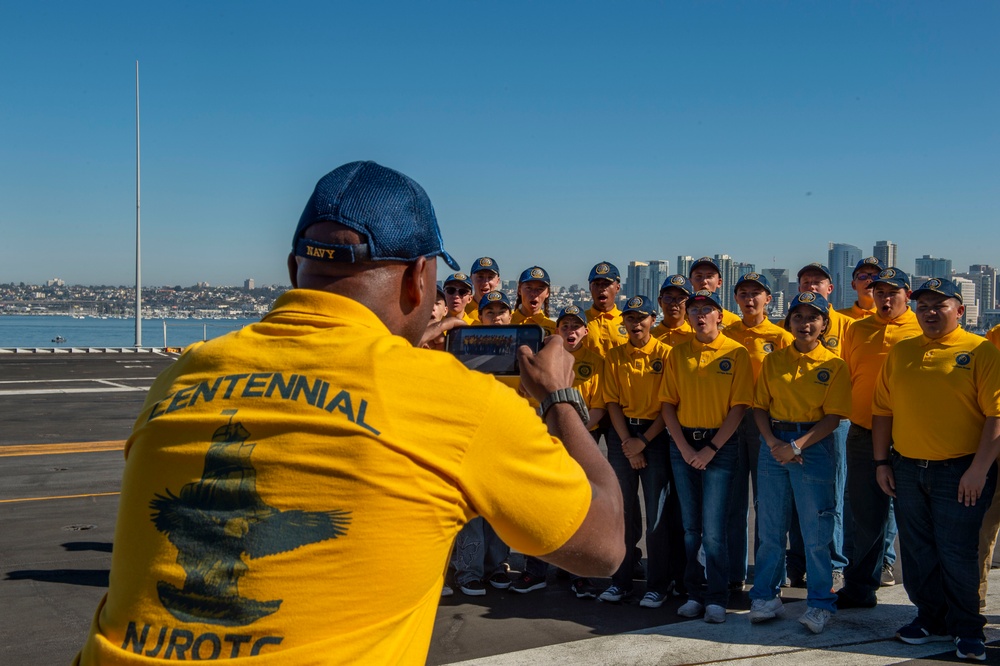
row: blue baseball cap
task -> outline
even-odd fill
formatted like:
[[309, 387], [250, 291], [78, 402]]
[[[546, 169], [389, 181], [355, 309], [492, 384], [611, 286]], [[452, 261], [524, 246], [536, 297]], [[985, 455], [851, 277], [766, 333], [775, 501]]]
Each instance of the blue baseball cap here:
[[556, 319], [557, 326], [561, 320], [567, 316], [574, 317], [580, 320], [583, 325], [587, 324], [586, 315], [582, 309], [575, 305], [571, 305], [561, 309]]
[[803, 274], [809, 271], [817, 271], [821, 272], [833, 283], [833, 277], [829, 268], [821, 263], [815, 262], [806, 265], [799, 270], [796, 277], [800, 280]]
[[478, 311], [481, 312], [489, 305], [495, 303], [499, 303], [507, 307], [508, 310], [512, 311], [513, 309], [508, 298], [504, 292], [500, 290], [489, 292], [480, 299], [478, 306]]
[[871, 267], [875, 268], [880, 272], [886, 268], [879, 258], [871, 256], [862, 259], [857, 263], [852, 273], [852, 280], [856, 275], [859, 269], [866, 267]]
[[665, 289], [672, 288], [676, 288], [681, 290], [689, 297], [695, 292], [694, 287], [687, 277], [681, 274], [675, 274], [667, 277], [662, 284], [660, 288], [661, 294]]
[[950, 298], [958, 299], [960, 303], [964, 303], [962, 293], [959, 287], [951, 280], [944, 278], [931, 278], [923, 283], [919, 288], [912, 293], [911, 299], [915, 300], [921, 295], [925, 293], [935, 293]]
[[878, 276], [874, 278], [871, 282], [873, 286], [878, 283], [883, 283], [888, 284], [894, 287], [906, 290], [910, 290], [909, 276], [902, 270], [895, 267], [888, 267], [880, 272]]
[[[332, 171], [319, 180], [301, 216], [294, 234], [292, 246], [294, 255], [314, 260], [351, 263], [370, 261], [411, 261], [421, 257], [439, 256], [454, 270], [460, 270], [459, 264], [444, 249], [441, 235], [430, 199], [422, 187], [404, 174], [370, 161], [359, 161], [346, 164]], [[336, 222], [364, 236], [366, 242], [350, 245], [335, 245], [304, 238], [307, 229], [318, 222]]]
[[812, 307], [822, 314], [829, 315], [829, 303], [826, 298], [819, 294], [812, 292], [803, 292], [797, 294], [790, 303], [788, 309], [789, 314], [797, 307], [801, 305]]
[[523, 271], [520, 275], [518, 282], [519, 284], [530, 281], [538, 281], [543, 282], [547, 285], [551, 284], [549, 276], [545, 269], [537, 266], [533, 266]]
[[622, 312], [623, 315], [631, 312], [638, 312], [655, 318], [657, 313], [656, 306], [656, 302], [643, 295], [637, 295], [627, 300], [625, 309]]
[[600, 262], [592, 268], [589, 275], [588, 282], [592, 282], [598, 279], [605, 279], [616, 282], [620, 282], [620, 273], [617, 267], [613, 264], [609, 262]]
[[762, 287], [769, 295], [772, 293], [768, 279], [763, 275], [755, 272], [751, 272], [741, 276], [734, 287], [734, 295], [742, 283], [755, 283]]
[[717, 293], [706, 290], [698, 290], [689, 296], [687, 303], [687, 307], [694, 305], [702, 304], [706, 303], [713, 306], [722, 311], [723, 307]]
[[717, 262], [712, 257], [704, 256], [692, 262], [689, 272], [689, 276], [693, 273], [696, 268], [702, 265], [710, 265], [721, 277], [721, 270]]
[[467, 274], [459, 272], [460, 273], [449, 274], [441, 284], [446, 285], [449, 283], [456, 282], [461, 283], [467, 286], [471, 289], [473, 288], [470, 278]]
[[470, 274], [482, 271], [491, 271], [499, 276], [500, 274], [500, 269], [498, 263], [493, 259], [489, 257], [482, 257], [474, 261], [470, 270]]

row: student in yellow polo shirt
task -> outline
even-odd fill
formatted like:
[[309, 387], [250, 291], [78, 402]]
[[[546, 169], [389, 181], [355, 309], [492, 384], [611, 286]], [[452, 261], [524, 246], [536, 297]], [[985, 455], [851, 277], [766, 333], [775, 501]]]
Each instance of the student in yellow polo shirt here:
[[[695, 338], [674, 348], [669, 356], [660, 394], [662, 418], [670, 434], [670, 459], [682, 511], [687, 559], [685, 583], [689, 599], [676, 612], [683, 617], [703, 616], [710, 623], [725, 623], [728, 598], [729, 559], [727, 537], [727, 518], [733, 492], [733, 479], [738, 461], [736, 432], [743, 415], [753, 400], [753, 374], [749, 353], [742, 345], [723, 335], [719, 330], [723, 309], [716, 295], [706, 289], [694, 293], [686, 305], [688, 320], [695, 332]], [[703, 548], [705, 566], [699, 562], [699, 553]]]
[[545, 269], [538, 266], [533, 266], [523, 271], [519, 277], [515, 310], [512, 316], [511, 323], [516, 325], [525, 324], [536, 324], [542, 327], [546, 335], [553, 335], [556, 329], [555, 322], [549, 318], [550, 282], [549, 276]]
[[793, 344], [767, 356], [756, 384], [753, 414], [764, 442], [759, 457], [757, 516], [759, 543], [755, 558], [755, 582], [750, 594], [752, 602], [749, 618], [754, 623], [770, 619], [783, 612], [779, 591], [784, 577], [786, 535], [795, 511], [806, 548], [807, 590], [807, 611], [798, 620], [813, 633], [821, 633], [836, 608], [832, 572], [831, 547], [834, 529], [835, 482], [835, 452], [832, 434], [842, 418], [850, 413], [850, 378], [845, 362], [821, 345], [821, 336], [829, 322], [829, 305], [825, 298], [811, 292], [797, 294], [790, 304], [785, 326], [794, 336]]
[[852, 306], [836, 311], [854, 320], [862, 319], [875, 313], [875, 304], [872, 298], [872, 286], [871, 282], [880, 272], [886, 268], [877, 257], [871, 256], [859, 261], [852, 273], [852, 280], [851, 285], [857, 294], [857, 298]]
[[852, 557], [844, 573], [844, 586], [838, 593], [838, 608], [871, 607], [877, 603], [876, 594], [881, 584], [889, 523], [890, 500], [878, 487], [872, 456], [872, 401], [877, 380], [883, 364], [891, 349], [902, 340], [919, 336], [921, 332], [916, 316], [909, 307], [910, 289], [908, 278], [901, 269], [891, 267], [882, 271], [872, 282], [872, 290], [876, 311], [874, 315], [855, 322], [848, 330], [841, 351], [850, 371], [852, 384], [852, 403], [851, 424], [847, 440], [848, 492], [852, 508]]
[[[716, 293], [723, 285], [721, 270], [713, 258], [705, 256], [693, 262], [689, 272], [689, 278], [694, 290], [706, 290]], [[739, 321], [740, 316], [727, 310], [723, 309], [720, 330]]]
[[667, 276], [660, 288], [658, 300], [664, 318], [651, 330], [651, 334], [658, 339], [673, 347], [694, 338], [694, 332], [687, 320], [686, 313], [686, 301], [694, 291], [694, 287], [686, 277], [679, 274]]
[[[980, 531], [979, 552], [980, 578], [979, 594], [980, 598], [980, 610], [985, 609], [986, 602], [988, 575], [992, 567], [993, 558], [1000, 528], [1000, 500], [992, 502], [984, 518], [982, 527]], [[987, 332], [986, 337], [993, 345], [1000, 349], [1000, 323]]]
[[466, 313], [466, 305], [472, 301], [473, 290], [471, 282], [467, 274], [458, 272], [447, 276], [443, 284], [448, 310], [448, 316], [461, 319], [469, 325], [475, 320]]
[[499, 289], [500, 283], [500, 269], [498, 264], [492, 257], [480, 257], [473, 263], [469, 273], [473, 289], [473, 298], [466, 307], [466, 313], [475, 323], [479, 317], [479, 303], [486, 294]]
[[617, 296], [621, 289], [620, 272], [614, 264], [604, 261], [597, 264], [591, 269], [588, 280], [593, 304], [586, 311], [589, 333], [586, 339], [586, 345], [604, 356], [612, 347], [623, 344], [628, 338], [622, 320], [622, 314], [616, 303]]
[[[757, 482], [757, 463], [760, 446], [760, 435], [751, 410], [747, 410], [736, 433], [739, 457], [734, 483], [734, 495], [728, 519], [729, 567], [729, 581], [731, 590], [742, 590], [747, 577], [748, 547], [749, 496], [751, 491], [755, 502], [758, 495]], [[734, 295], [742, 314], [741, 320], [726, 327], [722, 333], [746, 347], [750, 355], [755, 381], [766, 356], [791, 344], [792, 334], [768, 320], [768, 307], [772, 300], [770, 284], [765, 275], [754, 272], [741, 276], [734, 287]]]
[[623, 498], [626, 529], [626, 557], [612, 577], [612, 583], [599, 597], [602, 601], [617, 602], [631, 594], [634, 548], [639, 539], [632, 514], [638, 506], [634, 500], [641, 481], [646, 516], [647, 592], [639, 604], [644, 607], [657, 608], [663, 605], [672, 588], [671, 572], [679, 572], [680, 563], [670, 560], [672, 524], [677, 536], [681, 536], [676, 515], [676, 499], [670, 500], [671, 477], [668, 458], [668, 445], [663, 426], [658, 397], [670, 348], [650, 335], [656, 311], [654, 303], [647, 296], [637, 295], [627, 301], [623, 319], [629, 338], [626, 344], [612, 348], [607, 354], [602, 378], [606, 406], [612, 425], [607, 434], [608, 459], [618, 478]]
[[898, 630], [895, 637], [910, 644], [954, 640], [958, 659], [986, 660], [983, 630], [987, 619], [979, 612], [978, 532], [995, 490], [997, 474], [996, 458], [1000, 452], [1000, 351], [982, 337], [963, 331], [959, 322], [965, 310], [960, 289], [947, 278], [931, 278], [913, 293], [922, 335], [899, 342], [888, 355], [876, 385], [873, 412], [873, 449], [879, 487], [887, 494], [895, 497], [906, 593], [917, 608], [917, 619]]

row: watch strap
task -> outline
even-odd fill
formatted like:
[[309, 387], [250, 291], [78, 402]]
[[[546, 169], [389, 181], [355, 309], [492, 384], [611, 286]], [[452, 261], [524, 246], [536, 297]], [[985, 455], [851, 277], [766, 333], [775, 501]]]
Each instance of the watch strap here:
[[544, 419], [548, 411], [553, 405], [561, 403], [567, 403], [572, 405], [580, 416], [585, 424], [589, 418], [589, 412], [579, 391], [574, 388], [564, 388], [551, 392], [542, 402], [540, 408], [541, 416]]

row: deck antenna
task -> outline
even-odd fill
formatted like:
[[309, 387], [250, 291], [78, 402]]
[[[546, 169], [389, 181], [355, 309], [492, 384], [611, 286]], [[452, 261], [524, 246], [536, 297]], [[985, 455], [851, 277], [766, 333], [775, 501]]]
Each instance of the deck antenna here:
[[142, 343], [141, 336], [142, 317], [141, 312], [141, 274], [140, 231], [140, 136], [139, 113], [139, 64], [136, 60], [136, 271], [135, 346], [140, 347]]

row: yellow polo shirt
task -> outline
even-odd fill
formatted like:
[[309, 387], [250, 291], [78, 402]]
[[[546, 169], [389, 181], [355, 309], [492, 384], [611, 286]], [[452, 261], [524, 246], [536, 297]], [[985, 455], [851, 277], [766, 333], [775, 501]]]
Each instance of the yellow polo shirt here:
[[556, 324], [553, 320], [549, 318], [541, 311], [527, 318], [521, 311], [519, 307], [514, 309], [511, 319], [511, 324], [515, 325], [530, 324], [538, 324], [544, 331], [546, 336], [555, 334], [556, 329]]
[[610, 312], [601, 312], [592, 307], [586, 310], [588, 334], [585, 340], [585, 345], [603, 356], [613, 347], [626, 343], [628, 339], [623, 323], [621, 310], [615, 305]]
[[473, 296], [473, 301], [467, 304], [465, 309], [465, 313], [468, 319], [466, 320], [472, 325], [481, 324], [478, 306], [478, 303]]
[[999, 324], [986, 333], [986, 337], [989, 341], [999, 348], [1000, 348], [1000, 324]]
[[606, 355], [603, 375], [601, 380], [603, 384], [603, 396], [606, 403], [618, 403], [622, 408], [624, 415], [629, 418], [646, 419], [655, 419], [659, 413], [660, 407], [657, 397], [662, 383], [664, 367], [671, 350], [669, 346], [651, 336], [647, 344], [640, 348], [628, 343], [612, 348]]
[[573, 370], [574, 374], [573, 387], [579, 390], [588, 409], [605, 408], [606, 404], [604, 399], [602, 383], [600, 378], [603, 371], [604, 359], [594, 351], [586, 348], [581, 344], [577, 349], [570, 352], [574, 358]]
[[790, 333], [765, 318], [760, 324], [752, 327], [746, 326], [742, 320], [724, 329], [723, 333], [745, 347], [749, 352], [755, 380], [759, 377], [761, 366], [765, 357], [771, 353], [789, 346], [795, 338]]
[[905, 457], [933, 460], [944, 460], [972, 454], [977, 451], [986, 418], [1000, 417], [1000, 351], [985, 338], [966, 332], [960, 327], [941, 338], [932, 340], [923, 335], [902, 341], [891, 350], [880, 374], [874, 396], [874, 415], [893, 417], [892, 439], [895, 450]]
[[[855, 320], [835, 310], [829, 310], [830, 324], [823, 338], [823, 345], [839, 356], [842, 356], [841, 352], [844, 336]], [[784, 328], [784, 321], [782, 325]]]
[[737, 314], [724, 309], [722, 311], [722, 320], [720, 324], [720, 330], [734, 325], [742, 321], [741, 317]]
[[450, 354], [418, 348], [390, 332], [374, 313], [352, 299], [316, 290], [294, 289], [282, 295], [261, 322], [190, 348], [154, 381], [125, 449], [125, 464], [108, 591], [98, 609], [77, 663], [147, 665], [182, 659], [226, 659], [265, 666], [312, 664], [424, 664], [452, 543], [462, 525], [481, 514], [514, 549], [536, 555], [556, 550], [577, 531], [589, 508], [592, 490], [585, 474], [522, 399], [489, 376], [466, 369]]
[[855, 303], [850, 307], [837, 310], [837, 312], [850, 318], [853, 320], [859, 320], [875, 314], [876, 310], [874, 306], [870, 309], [862, 309], [858, 304], [856, 300]]
[[660, 402], [674, 404], [677, 408], [678, 419], [683, 427], [694, 428], [718, 428], [734, 405], [753, 405], [753, 373], [749, 353], [746, 348], [721, 333], [715, 340], [706, 344], [694, 339], [673, 349], [667, 360], [667, 367], [659, 395]]
[[842, 357], [848, 364], [852, 387], [852, 408], [850, 418], [853, 423], [869, 429], [872, 427], [872, 400], [879, 373], [890, 350], [900, 341], [921, 335], [922, 332], [913, 311], [908, 308], [905, 312], [897, 318], [887, 321], [877, 314], [855, 322], [848, 331], [842, 351]]
[[664, 325], [662, 321], [651, 329], [651, 335], [672, 347], [675, 347], [694, 338], [695, 334], [689, 322], [685, 319], [680, 327], [670, 328]]
[[763, 360], [762, 369], [755, 386], [754, 408], [769, 412], [770, 418], [781, 421], [808, 423], [818, 421], [831, 413], [847, 419], [851, 411], [851, 388], [847, 363], [821, 345], [807, 353], [800, 353], [792, 344], [769, 355]]

